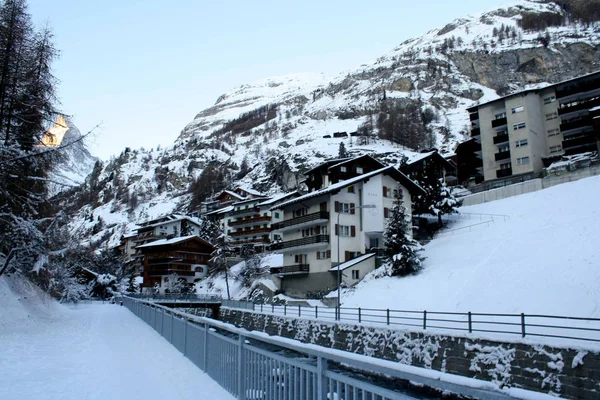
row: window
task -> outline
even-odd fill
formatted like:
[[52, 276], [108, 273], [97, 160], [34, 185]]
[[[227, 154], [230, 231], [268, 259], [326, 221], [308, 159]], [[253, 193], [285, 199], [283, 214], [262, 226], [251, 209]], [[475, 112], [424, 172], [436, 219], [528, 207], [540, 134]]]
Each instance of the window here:
[[314, 236], [314, 228], [305, 228], [307, 229], [302, 229], [301, 234], [302, 232], [302, 237]]
[[359, 279], [359, 270], [352, 270], [352, 279], [357, 280]]
[[499, 153], [503, 153], [508, 152], [510, 151], [510, 147], [507, 143], [506, 145], [503, 145], [498, 147], [499, 151]]
[[203, 268], [201, 267], [195, 267], [195, 272], [200, 273], [204, 272], [203, 271]]
[[390, 199], [393, 195], [393, 191], [392, 189], [385, 186], [383, 186], [383, 196], [386, 197], [390, 197]]
[[322, 259], [326, 259], [330, 258], [330, 251], [321, 251], [317, 252], [317, 256], [316, 254], [318, 260]]
[[549, 96], [551, 97], [547, 97], [543, 99], [543, 103], [545, 104], [549, 104], [556, 101], [556, 97], [554, 96]]
[[341, 236], [350, 236], [350, 226], [339, 225], [338, 228], [338, 235]]
[[501, 171], [502, 170], [509, 169], [511, 168], [511, 163], [504, 163], [500, 164], [500, 166]]
[[519, 122], [521, 123], [513, 124], [513, 129], [516, 130], [524, 129], [526, 126], [525, 122]]
[[549, 137], [558, 135], [560, 134], [560, 130], [557, 128], [553, 129], [551, 129], [547, 131], [547, 133]]
[[328, 233], [328, 226], [326, 225], [322, 225], [320, 230], [320, 234], [327, 235]]
[[355, 193], [354, 186], [349, 186], [348, 189], [348, 193]]
[[341, 168], [340, 166], [340, 171], [343, 172], [347, 172], [347, 167], [343, 166]]
[[275, 214], [274, 212], [275, 218], [280, 218], [280, 216], [279, 212], [275, 212]]
[[545, 119], [548, 120], [552, 120], [558, 118], [558, 114], [555, 112], [551, 112], [553, 113], [546, 114]]
[[511, 110], [512, 114], [514, 114], [519, 113], [524, 111], [524, 107], [521, 105], [519, 106], [513, 107]]
[[529, 164], [530, 160], [529, 157], [523, 157], [521, 158], [517, 158], [517, 165], [522, 165]]
[[361, 167], [356, 167], [356, 172], [359, 174], [363, 174], [363, 168]]
[[561, 145], [558, 145], [554, 146], [550, 146], [550, 153], [555, 153], [560, 152], [562, 151], [562, 147]]
[[305, 208], [301, 208], [294, 211], [294, 216], [298, 217], [306, 215], [306, 210]]
[[342, 203], [340, 202], [338, 206], [338, 212], [343, 213], [352, 213], [354, 210], [355, 209], [353, 204], [351, 203]]
[[504, 112], [496, 114], [495, 115], [495, 119], [501, 119], [506, 117], [506, 113]]
[[294, 257], [294, 262], [297, 264], [306, 264], [307, 260], [307, 255], [305, 254], [295, 254]]
[[517, 140], [515, 144], [517, 148], [518, 147], [522, 147], [527, 145], [528, 144], [528, 140], [526, 139], [520, 139], [522, 140]]

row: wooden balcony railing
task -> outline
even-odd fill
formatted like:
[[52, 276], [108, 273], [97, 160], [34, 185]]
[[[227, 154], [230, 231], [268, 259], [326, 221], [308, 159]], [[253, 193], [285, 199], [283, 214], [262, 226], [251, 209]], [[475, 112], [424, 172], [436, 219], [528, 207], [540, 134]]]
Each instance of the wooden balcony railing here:
[[273, 224], [272, 226], [273, 230], [275, 230], [297, 225], [302, 224], [308, 222], [319, 220], [329, 220], [329, 212], [325, 211], [320, 211], [315, 213], [309, 214], [299, 217], [294, 218]]

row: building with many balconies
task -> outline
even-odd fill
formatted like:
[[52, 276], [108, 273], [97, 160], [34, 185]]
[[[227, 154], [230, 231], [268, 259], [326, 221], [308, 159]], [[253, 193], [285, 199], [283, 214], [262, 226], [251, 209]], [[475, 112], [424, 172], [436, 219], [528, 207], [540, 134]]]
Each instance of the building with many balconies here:
[[599, 132], [594, 127], [594, 109], [600, 105], [600, 71], [545, 87], [518, 92], [468, 109], [471, 122], [471, 135], [481, 147], [474, 150], [481, 160], [480, 171], [485, 181], [502, 180], [518, 178], [525, 179], [536, 176], [546, 166], [563, 155], [569, 155], [598, 150]]
[[[358, 262], [341, 265], [342, 272], [351, 276], [350, 281], [357, 282], [376, 266], [377, 256], [360, 257], [368, 252], [383, 256], [383, 235], [387, 218], [394, 203], [396, 192], [400, 190], [403, 204], [410, 216], [412, 195], [424, 192], [421, 188], [395, 167], [386, 166], [369, 156], [327, 162], [309, 171], [307, 181], [312, 192], [277, 205], [283, 212], [283, 221], [273, 224], [273, 232], [282, 236], [281, 240], [271, 245], [271, 250], [283, 252], [283, 266], [271, 268], [271, 273], [281, 279], [281, 288], [288, 294], [294, 296], [305, 296], [310, 293], [328, 291], [337, 287], [338, 272], [335, 267], [345, 262], [362, 257]], [[375, 206], [366, 210], [365, 205]]]

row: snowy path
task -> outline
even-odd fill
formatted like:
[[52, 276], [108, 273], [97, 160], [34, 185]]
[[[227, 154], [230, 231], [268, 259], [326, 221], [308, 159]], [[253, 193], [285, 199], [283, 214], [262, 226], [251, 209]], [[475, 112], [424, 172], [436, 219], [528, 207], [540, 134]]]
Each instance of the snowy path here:
[[147, 325], [123, 307], [109, 304], [90, 304], [69, 308], [63, 308], [58, 316], [48, 321], [24, 324], [0, 330], [0, 398], [4, 400], [51, 399], [140, 399], [148, 400], [187, 399], [234, 399], [229, 394]]

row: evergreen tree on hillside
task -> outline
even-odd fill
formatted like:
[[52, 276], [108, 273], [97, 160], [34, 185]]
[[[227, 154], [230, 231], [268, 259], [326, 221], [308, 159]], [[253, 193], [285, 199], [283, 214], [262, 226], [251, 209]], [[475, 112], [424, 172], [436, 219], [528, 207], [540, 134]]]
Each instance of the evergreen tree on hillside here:
[[341, 158], [346, 158], [348, 157], [348, 153], [345, 146], [343, 142], [340, 142], [339, 148], [338, 151], [338, 158], [343, 159]]
[[388, 259], [389, 268], [388, 273], [392, 276], [404, 276], [418, 272], [422, 267], [422, 262], [423, 258], [419, 254], [423, 249], [421, 245], [411, 237], [411, 223], [406, 213], [405, 207], [402, 204], [401, 191], [399, 188], [394, 207], [390, 210], [391, 214], [388, 220], [384, 234], [384, 242]]
[[227, 260], [232, 254], [232, 248], [231, 246], [232, 238], [222, 231], [213, 244], [215, 246], [215, 250], [211, 254], [211, 258], [209, 261], [212, 273], [225, 272], [225, 277], [227, 293], [227, 298], [230, 299], [229, 274], [229, 268]]
[[425, 194], [420, 195], [415, 197], [413, 203], [413, 213], [419, 215], [424, 215], [429, 214], [438, 217], [438, 225], [442, 226], [442, 216], [454, 213], [458, 213], [458, 208], [463, 203], [454, 197], [451, 191], [441, 179], [434, 163], [428, 162], [423, 171], [419, 172], [410, 176], [417, 181], [421, 187], [425, 190]]

